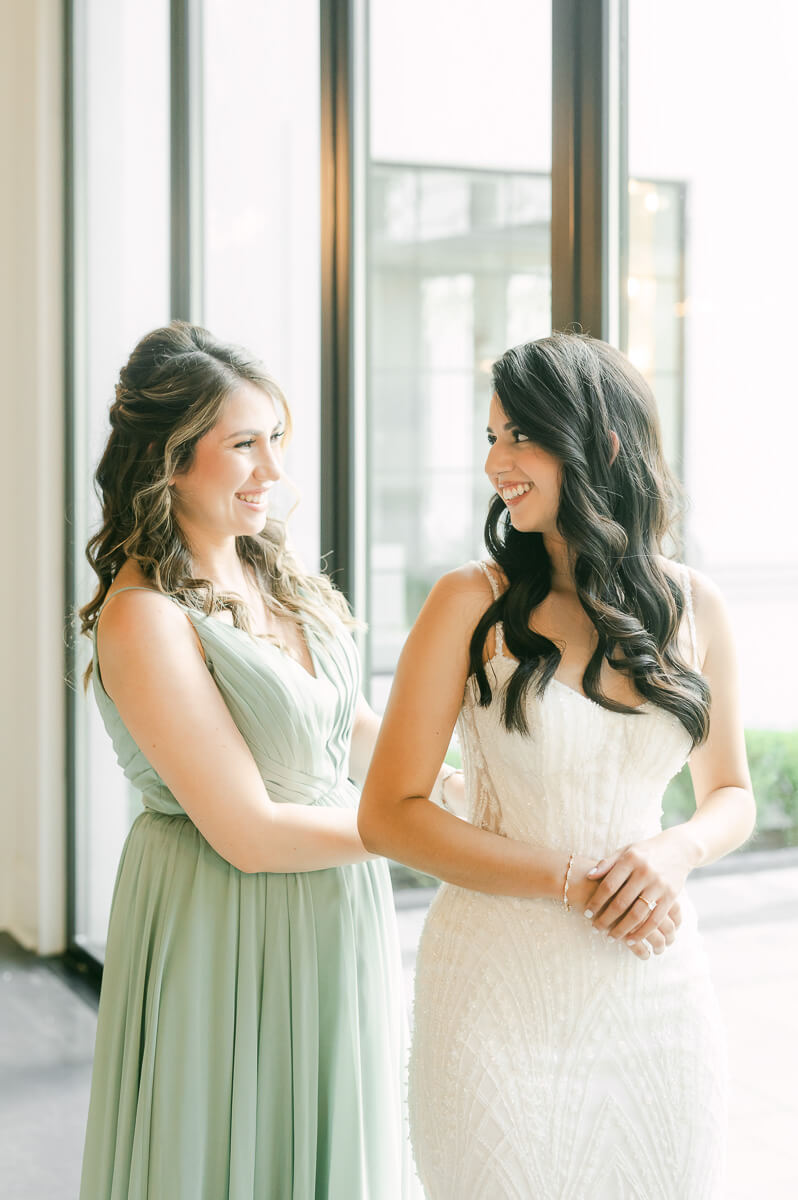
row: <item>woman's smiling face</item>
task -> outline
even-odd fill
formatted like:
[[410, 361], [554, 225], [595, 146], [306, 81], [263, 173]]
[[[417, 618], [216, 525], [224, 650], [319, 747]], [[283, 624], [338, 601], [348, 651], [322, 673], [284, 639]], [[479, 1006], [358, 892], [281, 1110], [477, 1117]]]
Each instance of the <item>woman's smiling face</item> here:
[[487, 431], [490, 446], [485, 465], [485, 471], [493, 487], [505, 502], [514, 528], [521, 532], [539, 532], [543, 534], [556, 534], [561, 482], [561, 461], [529, 439], [506, 415], [495, 392], [491, 400], [489, 420]]
[[197, 441], [191, 465], [187, 469], [176, 474], [172, 482], [178, 520], [193, 540], [210, 538], [215, 540], [245, 535], [257, 535], [266, 524], [269, 489], [282, 475], [282, 442], [285, 424], [282, 411], [269, 394], [251, 383], [243, 383], [227, 397], [216, 425]]

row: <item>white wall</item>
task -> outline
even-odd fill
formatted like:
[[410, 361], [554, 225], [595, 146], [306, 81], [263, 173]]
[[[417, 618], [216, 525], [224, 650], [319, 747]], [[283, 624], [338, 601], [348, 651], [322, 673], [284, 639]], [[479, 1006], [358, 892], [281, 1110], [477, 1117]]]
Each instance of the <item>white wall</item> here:
[[0, 589], [0, 643], [2, 647], [0, 741], [0, 928], [7, 929], [23, 944], [44, 954], [63, 950], [65, 933], [65, 816], [63, 576], [62, 128], [62, 5], [60, 0], [0, 0], [0, 160], [4, 165], [0, 207], [0, 361], [2, 365], [2, 419], [0, 445], [0, 528], [2, 532], [3, 585]]

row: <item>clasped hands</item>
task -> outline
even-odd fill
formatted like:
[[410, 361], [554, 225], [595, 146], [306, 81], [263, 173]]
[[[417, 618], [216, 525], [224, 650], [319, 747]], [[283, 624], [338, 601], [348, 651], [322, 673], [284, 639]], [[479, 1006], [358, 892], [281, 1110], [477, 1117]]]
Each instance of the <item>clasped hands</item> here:
[[582, 855], [575, 859], [569, 890], [570, 907], [582, 912], [592, 922], [594, 929], [625, 944], [640, 959], [647, 959], [651, 952], [660, 955], [674, 940], [682, 918], [678, 898], [693, 864], [690, 860], [689, 845], [676, 827], [621, 849], [594, 865]]

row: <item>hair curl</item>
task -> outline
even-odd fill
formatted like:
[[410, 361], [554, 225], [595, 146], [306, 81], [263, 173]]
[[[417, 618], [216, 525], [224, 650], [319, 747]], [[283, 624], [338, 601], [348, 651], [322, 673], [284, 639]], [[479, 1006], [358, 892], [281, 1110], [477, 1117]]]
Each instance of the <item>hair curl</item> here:
[[[557, 526], [571, 553], [577, 597], [598, 633], [598, 642], [583, 675], [582, 686], [589, 699], [614, 712], [633, 713], [635, 709], [608, 698], [601, 689], [600, 674], [603, 661], [629, 678], [641, 696], [677, 716], [697, 746], [708, 733], [710, 694], [706, 680], [683, 660], [675, 643], [686, 600], [681, 585], [659, 564], [663, 539], [673, 520], [677, 487], [663, 456], [655, 400], [646, 382], [622, 354], [604, 342], [576, 333], [558, 333], [508, 350], [493, 366], [493, 386], [506, 416], [522, 433], [561, 461], [561, 485]], [[502, 620], [508, 649], [519, 662], [503, 694], [503, 719], [507, 729], [528, 733], [524, 701], [531, 686], [540, 696], [556, 672], [562, 653], [556, 644], [530, 628], [530, 618], [551, 588], [551, 564], [541, 533], [516, 531], [500, 496], [491, 501], [484, 537], [490, 555], [506, 575], [508, 587], [481, 617], [470, 642], [470, 674], [476, 679], [480, 705], [490, 704], [491, 690], [485, 667], [485, 642], [491, 627]], [[619, 448], [613, 460], [612, 431], [618, 435]]]
[[[88, 543], [85, 554], [100, 582], [92, 600], [79, 610], [82, 633], [91, 635], [114, 577], [127, 560], [135, 562], [154, 588], [207, 615], [229, 609], [236, 627], [249, 629], [246, 608], [239, 596], [217, 592], [211, 581], [193, 576], [191, 553], [174, 511], [170, 479], [191, 465], [197, 441], [215, 425], [229, 395], [245, 381], [263, 390], [283, 411], [287, 434], [291, 428], [290, 413], [282, 392], [257, 360], [242, 348], [217, 341], [208, 331], [179, 320], [143, 336], [120, 373], [110, 414], [111, 431], [94, 477], [102, 508], [101, 526]], [[304, 616], [331, 633], [335, 617], [350, 625], [354, 623], [345, 600], [326, 577], [304, 573], [287, 547], [283, 523], [268, 519], [260, 535], [236, 537], [238, 558], [250, 569], [269, 608], [298, 622]]]

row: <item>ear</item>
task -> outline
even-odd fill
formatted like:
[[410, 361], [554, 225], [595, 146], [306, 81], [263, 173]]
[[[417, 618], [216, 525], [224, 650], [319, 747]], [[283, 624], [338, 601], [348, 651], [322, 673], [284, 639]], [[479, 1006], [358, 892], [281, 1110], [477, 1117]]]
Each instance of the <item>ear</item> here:
[[614, 430], [610, 430], [609, 435], [612, 449], [610, 458], [609, 465], [613, 464], [618, 454], [620, 446], [618, 435]]

